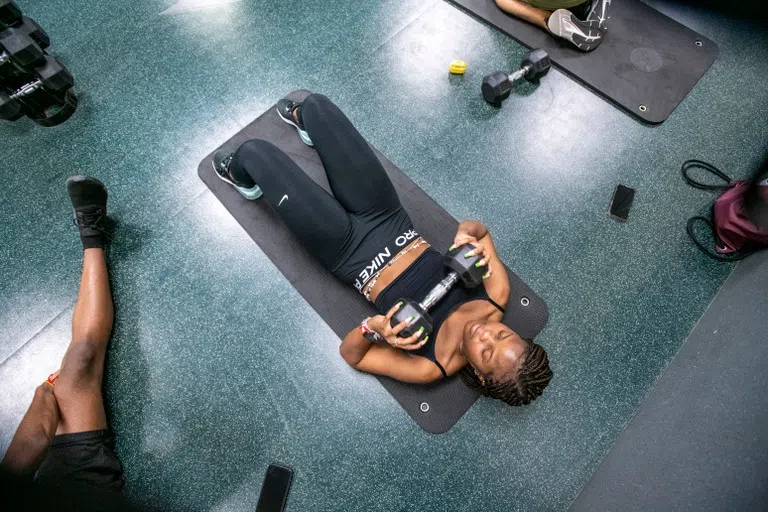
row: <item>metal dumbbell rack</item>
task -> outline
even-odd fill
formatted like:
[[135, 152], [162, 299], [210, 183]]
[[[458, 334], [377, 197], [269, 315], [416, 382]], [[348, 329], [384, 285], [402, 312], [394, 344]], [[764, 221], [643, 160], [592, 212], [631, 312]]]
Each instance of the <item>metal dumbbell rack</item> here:
[[55, 126], [62, 123], [71, 117], [76, 110], [78, 101], [73, 91], [74, 80], [71, 74], [58, 59], [48, 54], [46, 50], [50, 45], [50, 39], [44, 30], [31, 18], [24, 16], [13, 0], [0, 0], [0, 119], [14, 121], [26, 116], [41, 126]]

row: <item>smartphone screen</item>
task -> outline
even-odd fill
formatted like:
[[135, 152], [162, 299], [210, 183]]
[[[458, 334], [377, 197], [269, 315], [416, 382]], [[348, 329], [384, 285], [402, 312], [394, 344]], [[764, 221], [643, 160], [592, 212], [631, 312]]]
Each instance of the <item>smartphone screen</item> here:
[[619, 221], [623, 222], [627, 221], [630, 209], [632, 205], [635, 193], [635, 190], [620, 184], [615, 188], [609, 211], [609, 216]]
[[287, 498], [292, 479], [293, 473], [290, 468], [283, 466], [272, 464], [268, 467], [259, 500], [256, 508], [256, 512], [283, 512]]

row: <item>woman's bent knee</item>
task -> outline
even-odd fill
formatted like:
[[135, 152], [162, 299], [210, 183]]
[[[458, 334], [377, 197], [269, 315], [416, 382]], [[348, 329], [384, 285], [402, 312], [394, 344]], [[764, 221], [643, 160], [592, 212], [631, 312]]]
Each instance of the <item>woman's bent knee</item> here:
[[332, 104], [331, 100], [326, 96], [322, 94], [318, 93], [312, 93], [303, 100], [302, 104], [302, 108], [309, 106], [313, 107], [318, 106], [325, 104]]
[[326, 96], [318, 93], [312, 93], [302, 102], [301, 115], [302, 120], [306, 126], [307, 119], [315, 118], [330, 106], [334, 106], [333, 102]]
[[245, 142], [239, 147], [236, 153], [235, 158], [240, 165], [236, 166], [237, 172], [245, 172], [257, 185], [261, 182], [265, 171], [273, 169], [275, 161], [280, 158], [282, 151], [273, 144], [267, 141], [259, 139], [253, 139]]

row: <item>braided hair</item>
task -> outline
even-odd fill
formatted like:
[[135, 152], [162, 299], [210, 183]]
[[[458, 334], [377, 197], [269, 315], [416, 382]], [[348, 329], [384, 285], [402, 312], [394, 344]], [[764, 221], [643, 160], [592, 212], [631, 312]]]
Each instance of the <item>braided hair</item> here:
[[526, 338], [527, 346], [516, 372], [510, 372], [497, 382], [488, 381], [484, 384], [476, 374], [474, 368], [470, 365], [466, 365], [459, 373], [462, 380], [467, 386], [479, 392], [483, 395], [498, 399], [512, 406], [527, 405], [541, 395], [553, 376], [553, 372], [550, 368], [546, 351], [539, 345]]

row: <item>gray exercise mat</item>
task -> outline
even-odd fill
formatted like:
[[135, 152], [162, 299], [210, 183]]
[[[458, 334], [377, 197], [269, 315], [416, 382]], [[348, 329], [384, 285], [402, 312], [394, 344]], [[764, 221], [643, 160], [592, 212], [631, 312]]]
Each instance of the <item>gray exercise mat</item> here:
[[542, 48], [548, 52], [554, 65], [618, 105], [636, 118], [648, 123], [657, 124], [663, 122], [683, 100], [717, 58], [719, 50], [714, 42], [675, 21], [638, 0], [613, 0], [609, 8], [608, 30], [601, 46], [589, 53], [581, 52], [569, 43], [547, 33], [542, 29], [507, 14], [498, 7], [494, 0], [447, 0], [488, 24], [530, 48]]
[[[295, 239], [265, 200], [247, 201], [233, 188], [219, 179], [211, 168], [212, 153], [199, 164], [198, 175], [270, 259], [341, 339], [364, 318], [376, 314], [374, 307], [352, 288], [343, 284], [314, 260]], [[445, 379], [429, 385], [407, 384], [384, 377], [376, 377], [423, 430], [436, 434], [443, 433], [452, 427], [480, 396], [465, 386], [458, 377]], [[381, 161], [417, 231], [436, 248], [449, 248], [459, 223], [436, 203], [397, 167], [373, 148], [376, 155]], [[330, 188], [319, 155], [300, 140], [295, 129], [281, 121], [274, 106], [220, 147], [234, 152], [244, 141], [256, 138], [267, 140], [283, 150], [313, 179], [330, 192]], [[511, 294], [504, 322], [524, 337], [533, 338], [543, 329], [548, 319], [548, 309], [544, 301], [507, 268], [511, 286]], [[309, 91], [296, 91], [287, 96], [300, 101], [308, 95]]]

